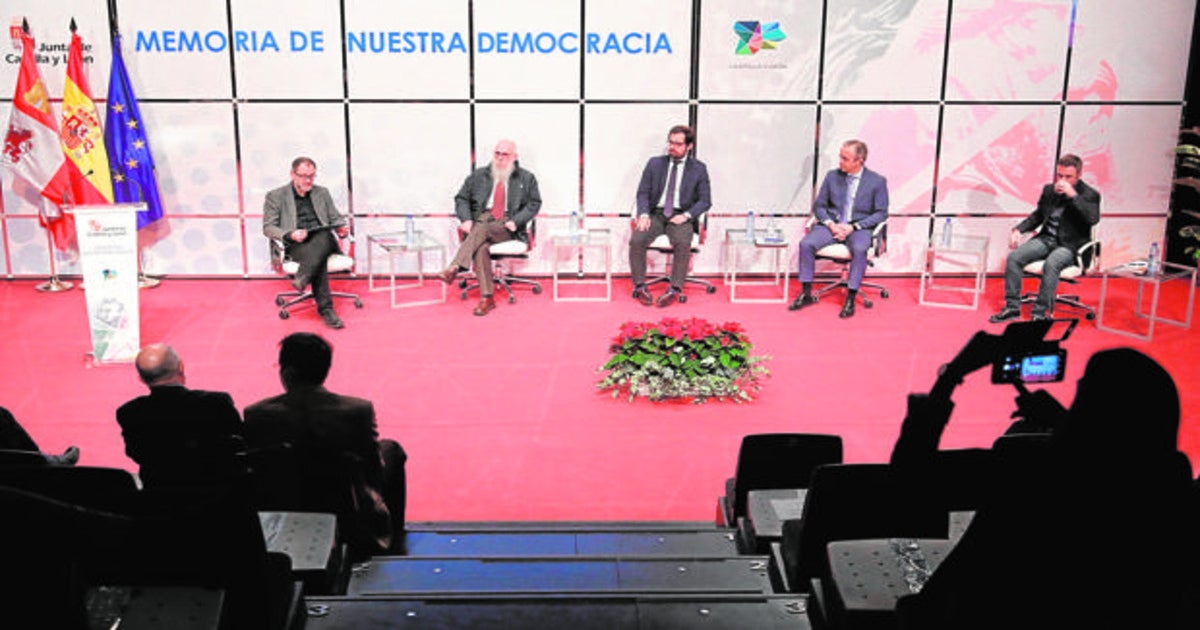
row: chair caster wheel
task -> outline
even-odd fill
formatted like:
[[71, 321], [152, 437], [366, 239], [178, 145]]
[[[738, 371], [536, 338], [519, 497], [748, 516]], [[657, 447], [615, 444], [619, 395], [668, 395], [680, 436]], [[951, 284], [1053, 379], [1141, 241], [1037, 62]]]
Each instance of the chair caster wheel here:
[[682, 304], [687, 302], [687, 296], [681, 293], [680, 293], [678, 297], [678, 301], [681, 305]]
[[889, 298], [889, 292], [885, 289], [884, 289], [880, 291], [880, 296], [885, 299]]
[[862, 302], [864, 308], [865, 308], [869, 309], [874, 307], [873, 301], [866, 299], [865, 298]]
[[289, 319], [290, 315], [290, 313], [286, 310], [280, 310], [278, 314], [278, 315], [281, 320], [285, 320]]
[[706, 292], [710, 294], [714, 294], [717, 290], [715, 286], [707, 286], [705, 290], [706, 290]]
[[541, 294], [542, 292], [542, 287], [538, 285], [534, 285], [532, 288], [532, 293], [536, 295]]
[[468, 295], [466, 291], [465, 290], [460, 293], [460, 299], [465, 301], [467, 299]]
[[363, 308], [363, 304], [361, 300], [356, 298], [354, 301], [354, 306], [359, 309]]
[[275, 301], [276, 305], [280, 307], [284, 306], [285, 302], [286, 302], [284, 298], [281, 296], [276, 296]]
[[514, 296], [510, 294], [507, 299], [508, 304], [515, 304], [516, 300], [515, 296]]
[[1096, 318], [1096, 314], [1092, 312], [1089, 312], [1085, 314], [1085, 319], [1089, 321], [1095, 320]]

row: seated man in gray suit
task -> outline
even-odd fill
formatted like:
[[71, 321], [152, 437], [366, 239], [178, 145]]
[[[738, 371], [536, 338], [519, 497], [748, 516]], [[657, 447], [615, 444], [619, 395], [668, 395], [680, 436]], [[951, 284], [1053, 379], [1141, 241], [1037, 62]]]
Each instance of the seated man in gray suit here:
[[272, 505], [260, 505], [260, 509], [330, 512], [338, 515], [338, 529], [343, 541], [349, 544], [353, 556], [361, 559], [377, 553], [401, 551], [406, 498], [405, 453], [396, 441], [378, 438], [374, 406], [368, 400], [332, 393], [323, 386], [332, 364], [332, 348], [324, 338], [311, 333], [294, 333], [281, 340], [278, 358], [279, 375], [286, 393], [257, 402], [245, 409], [246, 438], [254, 459], [273, 451], [277, 456], [259, 461], [284, 463], [273, 470], [260, 466], [271, 487], [258, 489]]
[[488, 165], [475, 169], [465, 180], [455, 197], [455, 212], [461, 223], [460, 228], [466, 235], [450, 265], [438, 275], [447, 283], [453, 282], [459, 273], [473, 267], [479, 283], [481, 300], [473, 311], [475, 316], [484, 316], [495, 308], [493, 272], [489, 252], [490, 244], [516, 239], [528, 243], [527, 226], [534, 221], [542, 203], [536, 177], [528, 170], [521, 168], [515, 143], [510, 140], [500, 140], [495, 147], [492, 162]]
[[263, 233], [268, 237], [280, 240], [285, 244], [287, 255], [299, 264], [299, 269], [293, 280], [293, 285], [299, 292], [311, 283], [314, 299], [319, 313], [326, 326], [337, 329], [345, 326], [334, 310], [326, 268], [329, 256], [339, 251], [338, 241], [331, 230], [341, 237], [348, 235], [347, 223], [338, 212], [327, 188], [315, 185], [316, 165], [310, 157], [298, 157], [293, 160], [290, 174], [291, 182], [271, 191], [266, 195], [263, 212]]

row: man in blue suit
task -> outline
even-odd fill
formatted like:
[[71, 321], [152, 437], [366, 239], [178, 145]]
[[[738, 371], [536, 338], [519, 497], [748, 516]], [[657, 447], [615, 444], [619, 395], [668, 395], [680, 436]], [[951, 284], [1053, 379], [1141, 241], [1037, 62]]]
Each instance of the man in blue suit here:
[[665, 233], [674, 249], [669, 289], [656, 300], [659, 307], [666, 307], [679, 299], [689, 266], [692, 239], [697, 219], [711, 207], [710, 181], [706, 165], [688, 154], [694, 147], [695, 133], [689, 126], [677, 125], [669, 129], [667, 155], [653, 157], [646, 163], [637, 191], [637, 217], [629, 244], [630, 269], [634, 288], [632, 296], [647, 307], [656, 302], [646, 286], [647, 248], [658, 236]]
[[813, 212], [818, 222], [801, 241], [799, 247], [799, 278], [802, 284], [801, 294], [789, 305], [789, 310], [798, 310], [816, 303], [817, 299], [812, 293], [812, 282], [815, 264], [815, 255], [818, 250], [835, 242], [845, 242], [852, 255], [849, 271], [847, 296], [839, 317], [848, 318], [854, 315], [857, 292], [867, 268], [867, 252], [871, 244], [873, 228], [888, 217], [888, 195], [886, 178], [864, 167], [868, 152], [867, 144], [858, 140], [849, 140], [842, 145], [839, 155], [839, 169], [828, 171], [815, 199]]

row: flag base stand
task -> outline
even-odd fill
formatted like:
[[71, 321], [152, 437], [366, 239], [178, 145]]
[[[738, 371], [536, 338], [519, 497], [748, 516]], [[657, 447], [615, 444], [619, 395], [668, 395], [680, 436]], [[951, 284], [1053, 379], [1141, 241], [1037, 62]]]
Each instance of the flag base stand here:
[[74, 285], [70, 282], [61, 280], [56, 276], [51, 276], [47, 281], [34, 286], [36, 291], [43, 292], [54, 293], [67, 291], [72, 289]]
[[161, 283], [160, 279], [143, 273], [139, 273], [138, 278], [138, 287], [141, 289], [148, 289], [158, 287]]

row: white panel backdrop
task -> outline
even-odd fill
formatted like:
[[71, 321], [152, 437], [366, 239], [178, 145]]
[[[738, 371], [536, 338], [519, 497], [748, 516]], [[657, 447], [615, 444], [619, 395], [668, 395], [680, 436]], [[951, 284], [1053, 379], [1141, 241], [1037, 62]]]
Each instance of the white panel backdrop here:
[[[936, 223], [949, 215], [961, 229], [992, 235], [991, 269], [1000, 269], [1006, 230], [1029, 211], [1059, 152], [1075, 151], [1086, 159], [1084, 177], [1103, 192], [1105, 258], [1136, 255], [1163, 233], [1195, 0], [1138, 4], [1116, 0], [955, 0], [913, 0], [408, 0], [386, 4], [361, 0], [197, 0], [182, 4], [149, 0], [115, 0], [126, 61], [143, 113], [168, 216], [144, 234], [147, 270], [181, 276], [254, 276], [270, 273], [261, 227], [262, 195], [286, 181], [290, 159], [304, 153], [319, 163], [319, 179], [363, 234], [400, 227], [409, 213], [436, 237], [452, 237], [452, 197], [471, 167], [486, 164], [499, 137], [517, 141], [523, 164], [537, 174], [545, 201], [541, 232], [553, 230], [572, 209], [584, 209], [589, 224], [614, 228], [616, 269], [625, 270], [628, 215], [645, 159], [663, 151], [667, 128], [688, 122], [698, 129], [697, 156], [711, 166], [715, 202], [709, 226], [715, 239], [726, 226], [739, 226], [746, 210], [776, 215], [793, 238], [809, 213], [814, 187], [846, 138], [859, 137], [871, 145], [870, 167], [888, 176], [893, 200], [889, 255], [875, 272], [912, 273], [919, 267], [921, 245]], [[84, 39], [87, 77], [103, 108], [112, 53], [106, 0], [8, 0], [8, 18], [26, 16], [43, 49], [39, 63], [56, 110], [60, 107], [69, 21], [74, 16]], [[46, 274], [51, 254], [36, 219], [38, 196], [0, 169], [0, 262], [8, 278]], [[19, 54], [7, 46], [0, 67], [0, 115], [7, 119]], [[766, 33], [775, 47], [748, 49], [737, 24]], [[719, 270], [714, 247], [695, 262], [701, 274]], [[58, 266], [69, 275], [79, 271], [70, 254], [55, 254]], [[553, 260], [537, 255], [527, 270], [546, 274]]]

